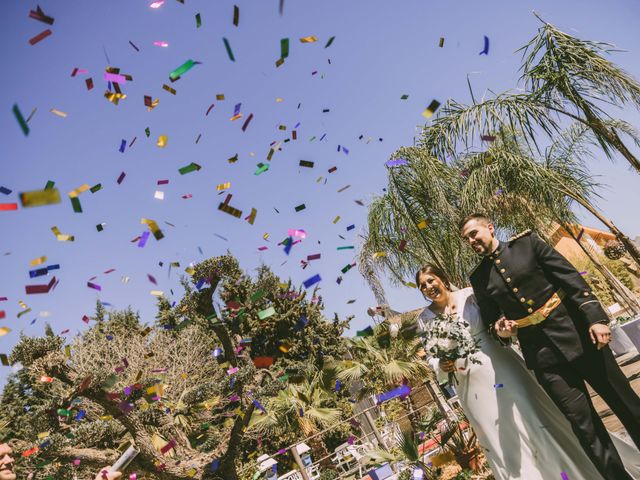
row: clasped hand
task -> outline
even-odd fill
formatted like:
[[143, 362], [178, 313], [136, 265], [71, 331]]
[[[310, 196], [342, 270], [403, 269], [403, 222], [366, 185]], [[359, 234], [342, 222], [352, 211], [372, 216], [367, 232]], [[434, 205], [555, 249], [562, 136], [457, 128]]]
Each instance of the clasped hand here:
[[494, 324], [495, 333], [502, 338], [508, 338], [517, 335], [518, 329], [517, 322], [513, 320], [509, 320], [503, 317]]

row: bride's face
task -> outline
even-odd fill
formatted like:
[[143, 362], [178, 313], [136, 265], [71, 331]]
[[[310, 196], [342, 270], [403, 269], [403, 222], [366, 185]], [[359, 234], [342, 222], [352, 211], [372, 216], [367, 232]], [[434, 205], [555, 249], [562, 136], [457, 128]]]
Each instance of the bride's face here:
[[438, 276], [428, 273], [426, 273], [421, 275], [419, 279], [420, 281], [419, 288], [423, 295], [431, 301], [437, 303], [445, 300], [448, 289], [443, 281]]

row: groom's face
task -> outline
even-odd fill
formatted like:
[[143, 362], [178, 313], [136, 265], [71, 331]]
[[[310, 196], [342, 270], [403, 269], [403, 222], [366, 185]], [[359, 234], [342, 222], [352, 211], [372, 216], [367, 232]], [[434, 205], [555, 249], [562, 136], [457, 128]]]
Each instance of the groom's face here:
[[482, 255], [489, 255], [492, 251], [494, 236], [494, 228], [493, 224], [487, 222], [482, 219], [476, 219], [474, 218], [467, 222], [462, 228], [461, 235], [464, 241], [470, 245], [477, 254]]

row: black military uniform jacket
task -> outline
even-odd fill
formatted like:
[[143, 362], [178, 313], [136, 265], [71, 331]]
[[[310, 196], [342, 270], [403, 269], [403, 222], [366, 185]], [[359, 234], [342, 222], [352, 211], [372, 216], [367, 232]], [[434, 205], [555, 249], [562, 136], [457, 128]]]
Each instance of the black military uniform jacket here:
[[501, 241], [495, 252], [485, 257], [469, 277], [485, 324], [493, 330], [493, 323], [502, 316], [512, 320], [522, 319], [542, 307], [553, 294], [561, 288], [565, 294], [563, 301], [542, 323], [519, 329], [518, 336], [527, 366], [532, 369], [541, 369], [576, 359], [588, 349], [594, 349], [588, 331], [590, 324], [609, 321], [607, 315], [580, 274], [564, 257], [544, 242], [534, 233], [528, 231], [514, 237], [505, 243]]

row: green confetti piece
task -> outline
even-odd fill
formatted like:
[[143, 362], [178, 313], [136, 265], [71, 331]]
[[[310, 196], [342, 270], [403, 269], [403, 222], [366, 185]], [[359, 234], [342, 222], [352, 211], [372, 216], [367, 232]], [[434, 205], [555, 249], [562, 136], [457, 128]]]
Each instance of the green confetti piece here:
[[337, 247], [337, 250], [349, 250], [354, 249], [354, 246], [340, 246], [342, 247]]
[[299, 212], [305, 209], [306, 207], [305, 203], [300, 205], [296, 206], [295, 209], [296, 212]]
[[235, 62], [235, 58], [232, 51], [229, 43], [227, 39], [223, 37], [223, 41], [228, 55], [231, 61]]
[[334, 36], [332, 36], [328, 41], [325, 46], [324, 48], [328, 48], [333, 42], [336, 37]]
[[344, 274], [348, 272], [352, 267], [352, 265], [350, 264], [347, 265], [340, 271]]
[[259, 290], [253, 294], [250, 298], [251, 301], [254, 302], [260, 299], [264, 296], [265, 292], [263, 290]]
[[90, 188], [91, 193], [95, 193], [100, 190], [102, 189], [102, 185], [100, 183]]
[[236, 5], [234, 5], [233, 21], [233, 25], [237, 27], [239, 24], [239, 13], [240, 15], [239, 7]]
[[191, 69], [195, 64], [193, 60], [189, 59], [183, 64], [179, 67], [170, 73], [170, 79], [174, 80]]
[[71, 415], [71, 411], [64, 409], [58, 409], [57, 411], [58, 415], [65, 416], [69, 416]]
[[147, 137], [149, 137], [151, 133], [149, 127], [148, 127], [146, 128], [145, 129], [145, 133]]
[[82, 208], [78, 197], [74, 197], [70, 199], [71, 201], [72, 207], [75, 213], [82, 213]]
[[55, 182], [50, 180], [46, 183], [44, 190], [49, 190], [53, 188], [55, 184]]
[[14, 104], [13, 108], [13, 112], [25, 136], [28, 136], [30, 130], [17, 104]]
[[195, 15], [196, 23], [196, 27], [199, 28], [200, 28], [202, 24], [201, 21], [201, 14], [199, 13]]
[[263, 320], [275, 314], [276, 313], [274, 307], [270, 307], [266, 309], [258, 312], [258, 316], [260, 320]]
[[404, 94], [401, 96], [401, 100], [405, 100], [409, 98], [409, 95], [408, 94]]
[[100, 232], [104, 230], [104, 228], [103, 224], [100, 224], [96, 225], [96, 228], [98, 232]]
[[289, 374], [287, 373], [280, 377], [278, 377], [278, 380], [282, 382], [286, 381], [289, 377]]
[[270, 168], [269, 164], [265, 164], [259, 163], [258, 165], [257, 163], [258, 170], [253, 174], [256, 175], [256, 176], [261, 174], [262, 173], [266, 172]]
[[281, 57], [279, 58], [283, 59], [287, 58], [289, 55], [289, 38], [284, 38], [280, 40], [281, 53]]
[[24, 315], [25, 315], [33, 310], [30, 308], [28, 308], [17, 314], [17, 318], [19, 318]]
[[192, 163], [179, 169], [179, 173], [182, 175], [195, 171], [200, 170], [201, 166], [193, 162]]

